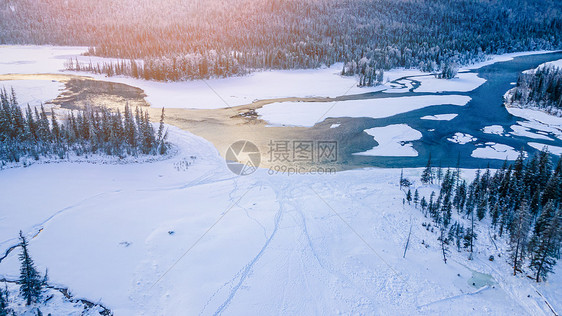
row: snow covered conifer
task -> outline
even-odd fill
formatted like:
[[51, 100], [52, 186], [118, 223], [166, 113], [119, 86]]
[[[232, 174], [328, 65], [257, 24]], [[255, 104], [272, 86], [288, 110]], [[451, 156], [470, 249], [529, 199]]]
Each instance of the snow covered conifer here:
[[423, 172], [421, 176], [421, 180], [423, 184], [433, 183], [433, 171], [431, 165], [431, 153], [430, 153], [426, 167]]
[[412, 200], [412, 194], [410, 189], [409, 188], [406, 195], [406, 199], [408, 203], [409, 204], [410, 204]]
[[10, 314], [12, 313], [8, 307], [8, 302], [7, 291], [5, 291], [2, 289], [0, 289], [0, 316], [6, 316]]
[[157, 139], [158, 153], [162, 155], [166, 153], [168, 148], [168, 146], [166, 142], [167, 136], [167, 131], [164, 131], [165, 125], [164, 127], [165, 111], [163, 107], [162, 109], [161, 116], [159, 126], [157, 137]]
[[22, 251], [19, 256], [20, 264], [20, 277], [18, 282], [20, 285], [20, 292], [26, 302], [26, 306], [31, 304], [39, 301], [42, 293], [43, 281], [40, 275], [36, 269], [34, 263], [29, 254], [28, 247], [28, 243], [20, 230], [20, 244]]
[[529, 208], [526, 201], [524, 199], [523, 201], [517, 210], [511, 226], [510, 243], [513, 272], [514, 276], [519, 271], [526, 255], [527, 245], [527, 239], [529, 234], [531, 221], [531, 216], [529, 212]]
[[535, 231], [530, 243], [531, 253], [531, 258], [530, 267], [536, 273], [535, 278], [536, 282], [540, 282], [541, 278], [545, 278], [552, 271], [557, 259], [562, 237], [562, 210], [556, 210], [552, 202], [549, 202], [544, 208], [535, 225]]
[[420, 202], [420, 206], [422, 210], [425, 216], [426, 207], [427, 209], [428, 204], [425, 198], [425, 196], [422, 196], [422, 198]]

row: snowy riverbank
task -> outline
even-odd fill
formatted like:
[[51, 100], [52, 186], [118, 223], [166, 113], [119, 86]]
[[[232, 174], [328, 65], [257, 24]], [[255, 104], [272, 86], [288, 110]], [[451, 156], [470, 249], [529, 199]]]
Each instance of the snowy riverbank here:
[[[488, 230], [479, 230], [474, 260], [469, 261], [467, 252], [453, 250], [447, 265], [442, 262], [436, 234], [425, 229], [421, 224], [430, 221], [411, 205], [401, 206], [404, 195], [398, 184], [400, 169], [363, 169], [328, 175], [268, 175], [264, 169], [244, 178], [232, 174], [211, 144], [186, 132], [173, 129], [170, 140], [179, 145], [180, 153], [172, 159], [151, 163], [124, 165], [103, 165], [66, 163], [0, 171], [0, 187], [5, 194], [0, 212], [0, 246], [4, 249], [14, 244], [19, 228], [28, 236], [38, 235], [30, 241], [30, 250], [40, 270], [48, 267], [51, 281], [69, 286], [77, 296], [100, 301], [117, 315], [245, 313], [312, 313], [316, 311], [350, 314], [380, 312], [399, 314], [475, 313], [548, 315], [548, 308], [535, 289], [545, 296], [554, 307], [562, 309], [559, 292], [561, 278], [555, 274], [548, 282], [537, 285], [523, 276], [512, 277], [508, 261], [497, 256], [506, 250], [505, 240], [490, 241]], [[18, 275], [17, 252], [13, 251], [0, 265], [0, 275], [12, 279]], [[425, 197], [439, 187], [419, 185], [420, 169], [406, 169], [405, 173]], [[493, 284], [482, 289], [472, 286], [475, 271], [490, 275]], [[410, 225], [413, 233], [406, 258], [402, 258]], [[472, 179], [474, 171], [464, 170], [463, 175]], [[490, 254], [499, 259], [489, 262]]]

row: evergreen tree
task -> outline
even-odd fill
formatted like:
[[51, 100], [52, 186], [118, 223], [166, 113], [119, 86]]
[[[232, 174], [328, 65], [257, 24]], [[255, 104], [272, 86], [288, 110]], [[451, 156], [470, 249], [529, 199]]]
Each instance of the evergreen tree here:
[[440, 163], [437, 169], [436, 176], [437, 179], [440, 184], [443, 177], [443, 170], [441, 164], [442, 163]]
[[464, 208], [466, 200], [466, 181], [463, 180], [457, 187], [453, 201], [453, 204], [458, 211], [460, 211]]
[[408, 203], [409, 204], [410, 204], [412, 200], [412, 194], [410, 189], [409, 188], [406, 195], [406, 199]]
[[125, 106], [124, 115], [124, 134], [128, 147], [129, 154], [136, 154], [135, 150], [137, 146], [137, 132], [134, 119], [131, 111], [129, 107], [128, 102]]
[[430, 153], [426, 167], [422, 173], [421, 178], [421, 182], [425, 184], [433, 183], [433, 173], [431, 165], [431, 153]]
[[541, 199], [541, 205], [544, 206], [547, 202], [552, 201], [555, 203], [561, 203], [561, 195], [560, 197], [562, 182], [561, 184], [560, 175], [556, 174], [551, 176], [548, 181], [543, 192]]
[[6, 316], [10, 314], [11, 314], [11, 309], [9, 309], [8, 304], [8, 293], [2, 289], [0, 287], [0, 316]]
[[445, 228], [449, 226], [451, 220], [452, 212], [452, 205], [449, 192], [447, 193], [443, 199], [443, 201], [441, 209], [441, 214], [443, 222], [444, 223], [442, 223]]
[[164, 155], [167, 152], [168, 146], [166, 142], [167, 135], [167, 131], [164, 131], [164, 123], [165, 115], [164, 108], [162, 108], [161, 117], [160, 119], [158, 132], [157, 136], [158, 152], [160, 155]]
[[20, 246], [23, 250], [19, 256], [21, 266], [20, 269], [20, 277], [18, 282], [20, 285], [20, 292], [22, 296], [26, 301], [26, 305], [30, 305], [39, 301], [41, 297], [43, 284], [42, 279], [35, 267], [34, 263], [29, 254], [28, 249], [28, 243], [20, 230]]
[[562, 212], [555, 209], [552, 203], [548, 203], [539, 217], [535, 225], [534, 234], [530, 242], [531, 256], [530, 268], [536, 273], [535, 280], [538, 282], [546, 277], [552, 270], [558, 256], [558, 252], [560, 247], [562, 228]]
[[512, 223], [510, 237], [510, 248], [513, 270], [513, 274], [516, 275], [517, 271], [520, 271], [523, 261], [526, 255], [527, 245], [527, 240], [530, 230], [531, 218], [528, 206], [525, 200], [523, 200], [515, 215], [514, 221]]
[[484, 218], [486, 213], [487, 207], [487, 201], [485, 197], [481, 197], [477, 205], [477, 211], [476, 211], [479, 222], [480, 221]]
[[141, 153], [149, 155], [165, 154], [168, 150], [167, 133], [164, 129], [163, 112], [161, 119], [159, 132], [157, 138], [153, 127], [149, 120], [148, 113], [137, 109], [137, 121], [128, 106], [125, 106], [125, 114], [121, 117], [121, 112], [113, 113], [104, 107], [98, 108], [89, 107], [84, 110], [70, 112], [64, 124], [58, 122], [55, 111], [51, 111], [50, 121], [44, 108], [32, 110], [30, 106], [27, 107], [25, 117], [18, 105], [10, 103], [10, 98], [5, 89], [0, 91], [0, 165], [10, 162], [19, 162], [22, 157], [32, 157], [37, 160], [41, 156], [50, 158], [54, 155], [61, 159], [67, 157], [70, 152], [77, 155], [92, 154], [104, 154], [122, 157]]
[[447, 262], [447, 255], [449, 251], [448, 248], [448, 242], [447, 238], [445, 234], [445, 228], [443, 227], [441, 227], [440, 232], [440, 237], [438, 238], [440, 242], [441, 249], [444, 263], [446, 264]]
[[425, 213], [426, 209], [428, 205], [427, 200], [426, 202], [425, 196], [423, 196], [420, 202], [420, 206], [423, 212]]

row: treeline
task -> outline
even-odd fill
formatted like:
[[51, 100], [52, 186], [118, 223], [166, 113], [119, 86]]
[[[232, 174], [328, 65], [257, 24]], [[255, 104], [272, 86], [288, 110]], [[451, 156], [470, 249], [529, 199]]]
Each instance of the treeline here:
[[[562, 48], [562, 3], [556, 0], [524, 1], [436, 0], [432, 1], [372, 0], [325, 0], [311, 1], [289, 0], [191, 0], [170, 0], [156, 4], [148, 0], [56, 0], [48, 1], [22, 0], [0, 2], [0, 43], [79, 45], [90, 45], [89, 55], [119, 58], [127, 61], [127, 67], [104, 65], [85, 66], [92, 71], [160, 80], [181, 80], [195, 78], [221, 77], [239, 74], [256, 69], [283, 69], [310, 68], [344, 62], [348, 70], [343, 73], [360, 73], [364, 68], [358, 66], [364, 58], [371, 70], [385, 70], [396, 67], [418, 67], [422, 70], [440, 72], [449, 64], [462, 65], [484, 59], [485, 55], [529, 50]], [[378, 82], [373, 74], [364, 72], [368, 82]], [[132, 59], [142, 61], [136, 66], [130, 63]]]
[[511, 90], [507, 95], [506, 100], [508, 104], [515, 105], [522, 107], [530, 106], [544, 110], [551, 114], [562, 116], [562, 69], [555, 66], [545, 65], [533, 71], [525, 72], [519, 76], [516, 87]]
[[[523, 270], [526, 265], [534, 272], [534, 278], [538, 282], [552, 272], [554, 266], [561, 255], [562, 229], [562, 159], [559, 159], [555, 167], [551, 159], [551, 154], [545, 149], [526, 161], [522, 152], [513, 164], [504, 163], [502, 168], [494, 172], [487, 169], [483, 172], [477, 171], [475, 179], [469, 183], [460, 178], [460, 169], [444, 171], [440, 168], [432, 168], [430, 159], [422, 174], [421, 181], [426, 184], [440, 184], [441, 188], [437, 196], [434, 191], [429, 198], [420, 197], [417, 189], [413, 195], [409, 189], [405, 199], [420, 207], [423, 213], [434, 221], [424, 226], [429, 230], [433, 230], [432, 225], [439, 230], [439, 235], [444, 261], [446, 262], [450, 246], [456, 247], [459, 252], [463, 248], [469, 250], [471, 259], [477, 234], [475, 232], [475, 221], [487, 220], [491, 227], [500, 237], [508, 234], [510, 249], [510, 260], [514, 275]], [[470, 224], [465, 226], [454, 217], [467, 219]], [[401, 183], [410, 183], [402, 179]]]
[[60, 159], [66, 158], [72, 153], [79, 156], [87, 154], [103, 154], [121, 157], [142, 155], [161, 155], [167, 152], [169, 145], [166, 139], [168, 134], [164, 129], [164, 108], [157, 133], [150, 122], [148, 113], [137, 108], [134, 114], [127, 104], [123, 115], [119, 110], [115, 113], [103, 107], [72, 112], [63, 120], [59, 121], [53, 111], [50, 119], [42, 106], [33, 110], [28, 105], [24, 113], [18, 103], [13, 88], [10, 95], [4, 88], [0, 93], [0, 162], [19, 162], [22, 157], [31, 157], [36, 160], [42, 157], [56, 157]]
[[182, 55], [180, 56], [147, 58], [141, 61], [132, 59], [128, 60], [110, 61], [93, 63], [91, 62], [79, 62], [77, 58], [73, 59], [68, 59], [65, 63], [66, 70], [91, 72], [105, 75], [109, 77], [119, 75], [121, 75], [148, 80], [167, 81], [175, 81], [199, 79], [207, 79], [213, 77], [226, 77], [247, 74], [248, 70], [240, 66], [234, 55], [225, 55], [219, 56], [214, 50], [210, 53], [199, 53]]

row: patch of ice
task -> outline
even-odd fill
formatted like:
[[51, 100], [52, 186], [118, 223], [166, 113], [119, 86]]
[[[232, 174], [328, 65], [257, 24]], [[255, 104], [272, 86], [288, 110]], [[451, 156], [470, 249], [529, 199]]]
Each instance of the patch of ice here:
[[547, 147], [549, 152], [556, 155], [562, 155], [562, 147], [556, 146], [533, 142], [529, 142], [528, 145], [538, 150], [542, 150], [545, 146]]
[[458, 132], [451, 136], [453, 137], [446, 139], [451, 142], [456, 143], [463, 145], [477, 140], [478, 139], [469, 134]]
[[407, 143], [405, 142], [416, 140], [421, 138], [422, 134], [418, 131], [405, 124], [397, 124], [383, 127], [377, 127], [365, 130], [366, 133], [374, 137], [374, 139], [378, 142], [378, 146], [364, 152], [354, 153], [354, 155], [377, 156], [407, 156], [414, 157], [418, 155], [417, 151], [413, 148], [411, 143]]
[[562, 117], [558, 117], [535, 109], [524, 108], [506, 107], [507, 111], [511, 114], [515, 116], [523, 118], [529, 121], [525, 122], [519, 122], [519, 125], [526, 127], [535, 129], [541, 131], [554, 134], [558, 138], [562, 140]]
[[448, 121], [454, 119], [459, 114], [439, 114], [437, 115], [430, 115], [421, 117], [421, 119], [426, 120], [441, 120]]
[[485, 147], [477, 148], [472, 152], [471, 156], [475, 158], [493, 159], [508, 160], [515, 160], [519, 156], [519, 152], [512, 147], [504, 144], [500, 144], [488, 142]]
[[549, 140], [553, 141], [553, 139], [547, 136], [535, 133], [529, 131], [529, 128], [519, 125], [514, 125], [510, 128], [514, 131], [509, 133], [518, 136], [533, 138], [538, 139]]
[[485, 133], [492, 134], [503, 135], [504, 131], [504, 129], [502, 126], [498, 125], [490, 125], [492, 126], [487, 126], [483, 128], [483, 132]]

